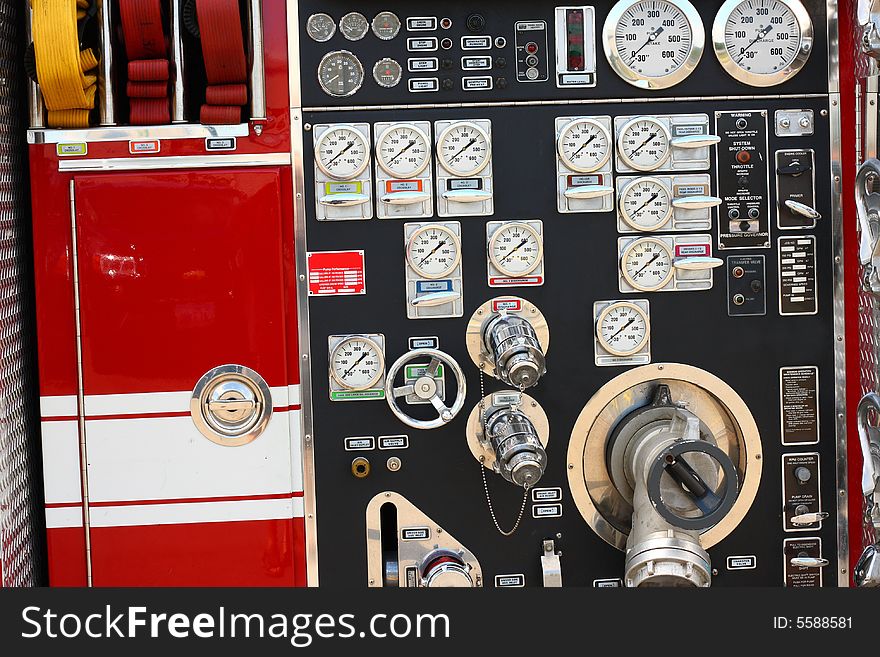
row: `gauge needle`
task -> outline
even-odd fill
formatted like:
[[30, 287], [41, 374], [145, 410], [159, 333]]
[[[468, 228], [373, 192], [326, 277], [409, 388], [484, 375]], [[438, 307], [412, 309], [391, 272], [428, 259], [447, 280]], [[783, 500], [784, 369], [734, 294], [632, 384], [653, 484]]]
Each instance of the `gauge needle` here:
[[400, 156], [411, 148], [416, 144], [416, 140], [411, 140], [408, 144], [395, 155], [388, 163], [389, 165], [395, 162]]
[[635, 155], [646, 145], [652, 140], [658, 136], [658, 132], [653, 132], [634, 150], [632, 151], [631, 155]]
[[661, 253], [656, 253], [649, 261], [636, 272], [636, 276], [640, 275], [644, 270], [652, 264], [659, 258], [661, 257]]
[[664, 30], [665, 29], [661, 26], [654, 31], [649, 35], [647, 40], [638, 50], [634, 51], [631, 58], [630, 63], [634, 62], [636, 55], [642, 51], [645, 47], [657, 39]]
[[344, 154], [350, 149], [354, 146], [355, 142], [353, 140], [347, 144], [348, 145], [335, 156], [325, 165], [328, 167], [333, 164], [336, 160]]
[[740, 57], [739, 62], [741, 62], [745, 54], [749, 49], [773, 30], [772, 25], [768, 25], [758, 31], [758, 35], [749, 45], [742, 49], [740, 53]]
[[619, 335], [626, 329], [635, 322], [635, 318], [631, 318], [627, 323], [622, 326], [619, 330], [612, 335], [609, 339], [612, 340]]
[[513, 249], [503, 258], [501, 260], [502, 263], [509, 258], [521, 248], [527, 244], [529, 240], [527, 239], [523, 239], [520, 244]]
[[597, 138], [597, 135], [592, 135], [582, 146], [578, 148], [578, 150], [570, 157], [573, 159], [579, 155], [585, 148]]
[[647, 201], [641, 206], [633, 213], [633, 217], [639, 214], [642, 210], [659, 197], [659, 193], [654, 193], [648, 201]]
[[442, 247], [446, 244], [446, 240], [442, 240], [442, 241], [438, 243], [436, 247], [423, 258], [418, 264], [421, 266], [425, 261], [431, 257]]
[[473, 137], [465, 146], [452, 157], [448, 161], [453, 162], [469, 148], [476, 143], [477, 139]]
[[326, 82], [328, 85], [339, 78], [339, 73], [328, 80]]
[[343, 379], [348, 376], [353, 370], [358, 365], [367, 357], [368, 353], [364, 352], [361, 356], [342, 376]]

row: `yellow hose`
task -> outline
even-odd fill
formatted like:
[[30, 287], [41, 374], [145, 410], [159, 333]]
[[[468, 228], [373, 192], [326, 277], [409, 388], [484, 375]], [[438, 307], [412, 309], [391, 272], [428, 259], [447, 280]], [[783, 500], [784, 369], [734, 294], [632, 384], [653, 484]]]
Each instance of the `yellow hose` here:
[[48, 113], [48, 126], [55, 128], [81, 128], [89, 126], [89, 115], [95, 104], [97, 77], [89, 72], [97, 67], [97, 59], [91, 48], [80, 52], [77, 24], [79, 18], [84, 17], [89, 4], [88, 0], [32, 0], [32, 25], [38, 81]]

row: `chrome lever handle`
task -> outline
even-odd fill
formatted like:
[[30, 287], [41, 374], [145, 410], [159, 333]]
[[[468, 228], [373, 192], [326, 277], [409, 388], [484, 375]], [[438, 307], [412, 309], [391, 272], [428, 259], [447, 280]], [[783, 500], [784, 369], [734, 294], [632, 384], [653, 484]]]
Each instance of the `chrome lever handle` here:
[[797, 567], [818, 568], [822, 568], [829, 565], [829, 560], [821, 557], [795, 557], [790, 560], [790, 564]]
[[794, 516], [789, 520], [793, 525], [802, 526], [815, 524], [829, 517], [829, 513], [825, 512], [815, 512], [811, 513], [805, 513]]
[[706, 256], [691, 256], [687, 257], [675, 258], [672, 265], [677, 269], [689, 271], [696, 271], [713, 269], [724, 265], [723, 260], [714, 257]]
[[721, 141], [720, 136], [714, 135], [701, 134], [699, 135], [690, 135], [673, 138], [670, 143], [674, 147], [692, 149], [700, 148], [715, 145]]
[[571, 199], [587, 199], [603, 197], [614, 193], [614, 188], [610, 186], [600, 185], [586, 185], [567, 188], [564, 193], [564, 197]]
[[705, 195], [694, 195], [696, 196], [677, 197], [672, 200], [673, 207], [683, 209], [703, 209], [717, 207], [721, 205], [722, 199], [713, 196]]
[[784, 204], [788, 209], [797, 214], [813, 220], [821, 218], [821, 214], [815, 209], [805, 204], [789, 199], [784, 202]]

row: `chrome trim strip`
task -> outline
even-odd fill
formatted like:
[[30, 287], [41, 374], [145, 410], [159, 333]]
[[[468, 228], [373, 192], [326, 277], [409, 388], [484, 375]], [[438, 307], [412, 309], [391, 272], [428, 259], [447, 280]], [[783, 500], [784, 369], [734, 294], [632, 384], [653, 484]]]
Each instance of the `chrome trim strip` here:
[[[40, 89], [39, 84], [28, 78], [29, 104], [29, 126], [32, 128], [41, 128], [45, 126], [44, 119], [44, 109], [42, 95]], [[26, 39], [28, 44], [33, 43], [32, 28], [32, 12], [31, 2], [25, 3], [26, 19]]]
[[197, 124], [150, 126], [128, 126], [65, 130], [61, 129], [33, 129], [28, 131], [27, 140], [29, 144], [85, 143], [138, 140], [142, 139], [157, 140], [199, 139], [233, 137], [246, 137], [249, 133], [249, 127], [247, 123], [234, 125], [205, 125]]
[[[862, 112], [862, 118], [863, 132], [857, 131], [857, 138], [863, 138], [863, 159], [858, 161], [859, 165], [865, 159], [878, 157], [878, 131], [880, 131], [878, 108], [878, 102], [880, 102], [880, 95], [877, 90], [880, 86], [880, 78], [876, 76], [871, 76], [866, 79], [866, 91], [864, 97], [864, 109], [859, 101], [856, 106], [858, 112]], [[857, 83], [855, 91], [860, 92], [861, 88]], [[857, 147], [857, 154], [861, 151]]]
[[112, 13], [110, 0], [98, 0], [97, 5], [98, 20], [100, 25], [100, 53], [96, 53], [99, 58], [98, 79], [97, 83], [98, 87], [97, 94], [100, 116], [100, 126], [116, 126], [114, 83], [114, 64], [112, 42]]
[[263, 25], [262, 0], [250, 0], [248, 6], [250, 22], [250, 35], [251, 69], [250, 75], [251, 83], [251, 120], [266, 120], [266, 103]]
[[113, 171], [204, 168], [270, 166], [282, 166], [291, 164], [290, 153], [269, 153], [267, 154], [240, 154], [218, 155], [183, 156], [120, 158], [59, 160], [58, 165], [59, 171]]
[[171, 54], [171, 62], [174, 72], [172, 83], [171, 114], [172, 123], [182, 123], [186, 121], [184, 80], [185, 74], [184, 53], [182, 31], [182, 0], [171, 0], [170, 16]]

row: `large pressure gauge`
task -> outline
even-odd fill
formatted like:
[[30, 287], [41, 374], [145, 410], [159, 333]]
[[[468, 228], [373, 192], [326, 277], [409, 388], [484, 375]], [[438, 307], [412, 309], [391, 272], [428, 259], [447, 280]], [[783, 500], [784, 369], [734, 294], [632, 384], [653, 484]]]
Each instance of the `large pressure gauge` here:
[[621, 261], [621, 273], [626, 282], [637, 290], [648, 292], [658, 290], [667, 285], [674, 275], [673, 260], [673, 253], [669, 246], [661, 240], [651, 237], [646, 237], [634, 241], [626, 247], [622, 254]]
[[420, 228], [413, 233], [407, 245], [406, 254], [407, 261], [410, 266], [418, 275], [428, 279], [436, 279], [445, 277], [452, 273], [460, 262], [461, 256], [461, 245], [458, 236], [448, 227], [438, 224], [429, 224]]
[[593, 172], [601, 168], [610, 158], [612, 149], [610, 135], [604, 126], [594, 119], [586, 118], [580, 118], [569, 123], [562, 131], [559, 137], [557, 147], [560, 158], [567, 167], [576, 172], [585, 173]]
[[345, 180], [354, 178], [361, 174], [367, 167], [369, 163], [369, 147], [366, 140], [359, 130], [344, 125], [331, 128], [319, 137], [316, 147], [316, 164], [323, 173], [333, 178]]
[[438, 136], [437, 155], [440, 165], [452, 175], [461, 177], [474, 176], [484, 169], [489, 162], [491, 154], [491, 144], [488, 134], [476, 124], [468, 122], [457, 122], [448, 127]]
[[644, 348], [649, 338], [650, 326], [648, 314], [644, 309], [634, 303], [626, 302], [617, 302], [610, 305], [602, 311], [597, 320], [596, 331], [597, 338], [602, 348], [610, 354], [619, 357], [631, 356]]
[[382, 348], [372, 339], [362, 336], [352, 336], [345, 339], [334, 347], [330, 355], [330, 374], [334, 381], [347, 390], [358, 391], [367, 390], [375, 386], [380, 380], [384, 372], [384, 360]]
[[672, 215], [673, 209], [671, 194], [669, 190], [661, 180], [652, 177], [636, 178], [625, 186], [621, 193], [619, 201], [619, 209], [621, 217], [628, 226], [634, 230], [647, 232], [654, 231], [664, 226], [669, 220]]
[[813, 40], [813, 25], [808, 13], [799, 0], [727, 0], [717, 14], [712, 32], [714, 50], [720, 63], [732, 77], [750, 86], [766, 87], [780, 84], [798, 73], [809, 58]]
[[541, 236], [536, 229], [526, 223], [512, 222], [502, 225], [492, 236], [488, 245], [490, 261], [496, 269], [504, 275], [513, 278], [523, 277], [532, 273], [541, 263], [543, 255], [543, 246]]
[[379, 166], [391, 176], [401, 179], [411, 178], [419, 175], [429, 165], [430, 149], [429, 138], [425, 132], [411, 124], [397, 124], [391, 126], [383, 132], [378, 139], [376, 156]]
[[603, 44], [606, 56], [613, 70], [628, 83], [644, 89], [664, 89], [679, 83], [691, 74], [701, 59], [705, 43], [705, 33], [700, 15], [689, 0], [621, 0], [612, 8], [607, 17], [603, 32]]
[[640, 171], [652, 171], [662, 166], [671, 155], [671, 136], [667, 127], [655, 118], [642, 116], [634, 118], [623, 126], [618, 137], [618, 153], [622, 161], [632, 169]]
[[359, 59], [349, 51], [340, 50], [327, 53], [321, 60], [318, 67], [318, 80], [323, 91], [332, 97], [347, 97], [352, 95], [361, 88], [364, 78], [364, 69]]

